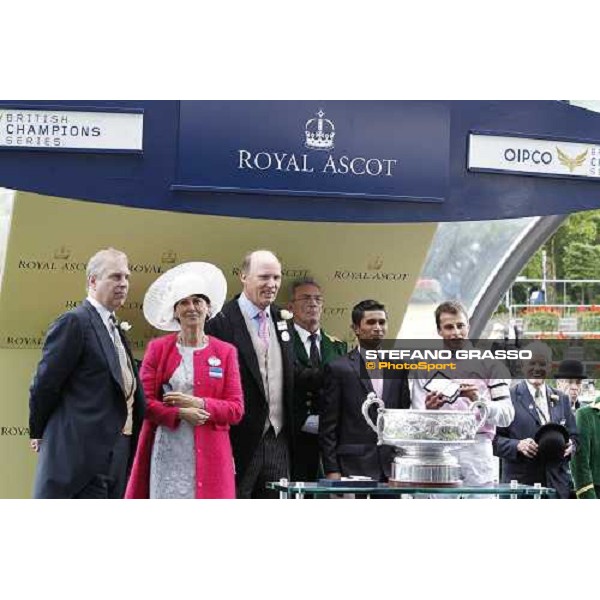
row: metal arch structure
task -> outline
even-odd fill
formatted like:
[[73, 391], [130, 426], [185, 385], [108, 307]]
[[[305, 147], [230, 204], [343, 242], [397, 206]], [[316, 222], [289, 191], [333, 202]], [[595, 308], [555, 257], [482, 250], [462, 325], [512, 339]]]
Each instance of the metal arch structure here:
[[532, 227], [526, 230], [518, 241], [507, 253], [504, 260], [499, 266], [497, 270], [490, 275], [485, 286], [481, 289], [473, 307], [470, 322], [470, 331], [473, 338], [479, 338], [498, 304], [502, 296], [532, 256], [559, 227], [566, 219], [568, 215], [557, 215], [539, 218]]

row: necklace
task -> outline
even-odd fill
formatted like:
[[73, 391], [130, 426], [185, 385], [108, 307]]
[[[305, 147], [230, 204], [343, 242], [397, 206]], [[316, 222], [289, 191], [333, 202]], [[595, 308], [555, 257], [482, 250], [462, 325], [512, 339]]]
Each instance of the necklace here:
[[197, 344], [188, 344], [184, 339], [182, 332], [179, 332], [177, 341], [180, 345], [186, 347], [201, 348], [207, 345], [207, 337], [203, 332], [201, 335]]

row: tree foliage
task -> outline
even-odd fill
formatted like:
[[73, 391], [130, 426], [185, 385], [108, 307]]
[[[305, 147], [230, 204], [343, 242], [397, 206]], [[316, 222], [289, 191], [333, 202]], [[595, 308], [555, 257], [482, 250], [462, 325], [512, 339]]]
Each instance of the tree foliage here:
[[[542, 252], [546, 252], [547, 279], [564, 279], [568, 280], [587, 279], [600, 279], [600, 210], [575, 213], [570, 215], [560, 227], [532, 257], [520, 274], [525, 277], [531, 279], [541, 279], [543, 274], [542, 261]], [[568, 289], [567, 303], [579, 303], [583, 300], [587, 303], [600, 303], [600, 287], [571, 285]], [[562, 302], [562, 291], [548, 288], [547, 301], [551, 303], [558, 301]]]

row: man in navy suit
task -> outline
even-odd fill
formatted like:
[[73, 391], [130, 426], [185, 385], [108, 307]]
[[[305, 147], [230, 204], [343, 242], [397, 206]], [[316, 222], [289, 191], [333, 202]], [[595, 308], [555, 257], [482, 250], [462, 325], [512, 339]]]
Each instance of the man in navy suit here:
[[29, 419], [31, 446], [39, 454], [34, 487], [34, 498], [123, 498], [130, 464], [134, 455], [144, 410], [144, 398], [135, 363], [123, 332], [116, 322], [114, 312], [124, 304], [128, 293], [130, 273], [126, 254], [110, 248], [100, 251], [91, 258], [87, 267], [87, 298], [79, 307], [60, 316], [49, 328], [40, 361], [30, 389]]
[[325, 366], [324, 379], [323, 406], [319, 426], [319, 438], [324, 470], [327, 478], [335, 480], [345, 476], [366, 476], [381, 482], [389, 478], [394, 452], [392, 446], [377, 446], [377, 437], [362, 415], [361, 408], [369, 393], [375, 392], [388, 408], [405, 409], [410, 408], [410, 393], [406, 375], [396, 378], [372, 378], [367, 375], [360, 349], [378, 349], [387, 332], [387, 315], [384, 305], [374, 300], [364, 300], [354, 307], [352, 313], [352, 327], [360, 345], [345, 356], [336, 359]]
[[[515, 417], [511, 424], [504, 428], [498, 427], [494, 442], [494, 453], [502, 459], [502, 482], [516, 480], [520, 483], [530, 485], [537, 483], [556, 489], [559, 498], [568, 498], [570, 489], [569, 460], [574, 455], [578, 438], [576, 425], [568, 397], [564, 394], [548, 386], [544, 380], [551, 374], [551, 351], [547, 345], [539, 342], [533, 342], [523, 349], [532, 351], [532, 358], [523, 362], [523, 372], [526, 378], [511, 390], [511, 397], [515, 410]], [[538, 455], [538, 445], [535, 440], [535, 435], [539, 428], [546, 423], [556, 423], [564, 426], [569, 434], [569, 441], [566, 446], [562, 460], [548, 462]]]

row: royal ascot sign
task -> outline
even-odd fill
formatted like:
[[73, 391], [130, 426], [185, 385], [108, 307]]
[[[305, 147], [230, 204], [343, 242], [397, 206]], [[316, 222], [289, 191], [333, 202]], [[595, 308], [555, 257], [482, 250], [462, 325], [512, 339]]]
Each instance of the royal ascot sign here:
[[505, 136], [503, 135], [470, 133], [469, 140], [468, 168], [472, 171], [482, 171], [506, 173], [515, 173], [555, 177], [600, 178], [600, 143], [567, 141]]
[[172, 189], [182, 191], [204, 190], [249, 193], [315, 196], [337, 196], [421, 202], [441, 202], [448, 195], [449, 113], [446, 106], [430, 102], [205, 102], [183, 101], [180, 110], [179, 162], [178, 179]]
[[0, 149], [54, 150], [113, 152], [141, 152], [143, 148], [143, 114], [139, 112], [117, 112], [97, 111], [7, 108], [1, 107], [0, 112]]

